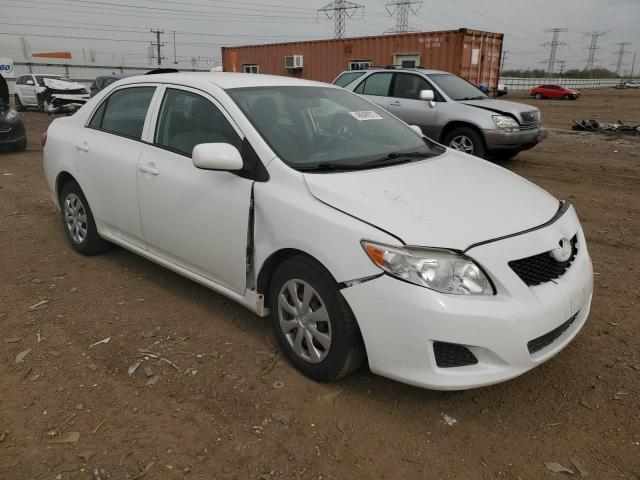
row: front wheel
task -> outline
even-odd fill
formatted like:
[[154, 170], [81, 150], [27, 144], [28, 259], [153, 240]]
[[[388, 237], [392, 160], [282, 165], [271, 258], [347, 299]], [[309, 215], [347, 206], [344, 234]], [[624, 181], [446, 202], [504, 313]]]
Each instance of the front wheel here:
[[468, 127], [459, 127], [447, 134], [444, 140], [444, 144], [450, 148], [472, 155], [483, 158], [485, 157], [485, 145], [481, 134], [472, 128]]
[[572, 96], [567, 94], [566, 93], [563, 97], [564, 100], [571, 100], [572, 98]]
[[20, 99], [19, 95], [15, 93], [14, 97], [15, 105], [15, 109], [19, 112], [25, 111], [25, 108]]
[[272, 326], [281, 349], [292, 364], [307, 377], [320, 382], [332, 382], [351, 373], [360, 366], [365, 356], [364, 348], [355, 318], [346, 301], [338, 289], [335, 281], [323, 267], [307, 257], [297, 256], [288, 259], [275, 270], [271, 283], [269, 294], [269, 302]]
[[60, 195], [60, 202], [61, 218], [63, 223], [65, 235], [73, 248], [80, 254], [89, 256], [100, 253], [108, 249], [110, 244], [99, 236], [93, 216], [85, 196], [77, 183], [72, 181], [65, 184]]

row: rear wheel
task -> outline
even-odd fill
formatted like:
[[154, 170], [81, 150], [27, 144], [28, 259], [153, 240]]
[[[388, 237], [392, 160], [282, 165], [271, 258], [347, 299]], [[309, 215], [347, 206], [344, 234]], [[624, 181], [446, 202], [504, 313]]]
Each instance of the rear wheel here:
[[538, 92], [538, 93], [535, 94], [535, 98], [539, 100], [543, 98], [542, 94]]
[[325, 269], [314, 261], [304, 256], [297, 256], [288, 259], [275, 270], [271, 283], [269, 294], [269, 302], [272, 326], [281, 349], [290, 362], [306, 376], [321, 382], [332, 382], [351, 373], [361, 365], [365, 355], [363, 345], [355, 318], [348, 305], [338, 289], [335, 281]]
[[484, 141], [480, 133], [470, 127], [457, 127], [445, 136], [444, 144], [450, 148], [472, 155], [479, 157], [484, 158], [486, 151]]
[[61, 217], [67, 239], [73, 248], [79, 253], [83, 255], [92, 255], [100, 253], [106, 250], [110, 247], [110, 243], [101, 238], [98, 233], [92, 213], [85, 196], [77, 183], [72, 181], [65, 184], [60, 195], [60, 203]]
[[22, 103], [18, 94], [15, 94], [14, 97], [15, 105], [15, 109], [20, 112], [24, 111], [25, 109], [24, 105]]

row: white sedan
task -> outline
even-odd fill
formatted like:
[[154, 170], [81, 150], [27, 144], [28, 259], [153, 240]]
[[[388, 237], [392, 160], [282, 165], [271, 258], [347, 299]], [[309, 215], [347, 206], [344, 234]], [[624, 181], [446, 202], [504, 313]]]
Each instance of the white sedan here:
[[44, 171], [68, 241], [77, 252], [91, 256], [115, 243], [211, 288], [269, 319], [283, 352], [297, 369], [317, 381], [333, 381], [356, 370], [366, 358], [372, 372], [411, 384], [436, 389], [462, 389], [492, 384], [518, 376], [560, 352], [586, 323], [592, 297], [592, 266], [581, 227], [573, 207], [499, 166], [436, 144], [382, 109], [355, 94], [331, 85], [277, 76], [223, 73], [172, 73], [128, 78], [117, 82], [95, 96], [73, 116], [55, 119], [44, 136]]

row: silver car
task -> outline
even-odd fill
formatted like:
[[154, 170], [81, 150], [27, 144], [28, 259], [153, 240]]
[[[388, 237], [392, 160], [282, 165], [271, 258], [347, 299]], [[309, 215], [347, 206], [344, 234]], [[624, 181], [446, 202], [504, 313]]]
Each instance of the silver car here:
[[483, 158], [508, 159], [520, 152], [533, 147], [547, 136], [547, 131], [540, 126], [540, 112], [536, 107], [508, 101], [491, 99], [475, 86], [457, 75], [442, 71], [421, 69], [388, 68], [351, 71], [345, 71], [336, 78], [333, 83], [359, 94], [392, 113], [409, 124], [419, 126], [425, 135], [449, 147]]

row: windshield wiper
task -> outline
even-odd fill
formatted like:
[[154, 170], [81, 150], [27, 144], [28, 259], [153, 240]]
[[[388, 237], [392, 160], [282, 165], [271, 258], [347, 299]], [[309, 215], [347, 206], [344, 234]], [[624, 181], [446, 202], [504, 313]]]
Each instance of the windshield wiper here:
[[458, 99], [456, 100], [458, 101], [475, 100], [480, 100], [488, 98], [489, 97], [483, 96], [478, 96], [474, 97], [466, 97]]
[[328, 162], [321, 162], [323, 163], [308, 165], [310, 166], [296, 166], [295, 168], [300, 171], [318, 171], [341, 170], [354, 170], [359, 168], [359, 165], [354, 165], [338, 163]]
[[[386, 163], [395, 164], [409, 162], [411, 158], [426, 158], [432, 155], [426, 152], [419, 152], [392, 152], [382, 157], [363, 163], [362, 166], [370, 166], [376, 164]], [[401, 159], [400, 162], [396, 160]]]

